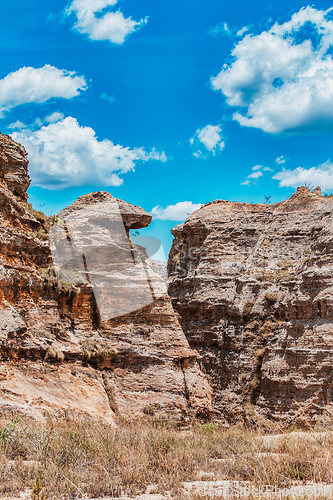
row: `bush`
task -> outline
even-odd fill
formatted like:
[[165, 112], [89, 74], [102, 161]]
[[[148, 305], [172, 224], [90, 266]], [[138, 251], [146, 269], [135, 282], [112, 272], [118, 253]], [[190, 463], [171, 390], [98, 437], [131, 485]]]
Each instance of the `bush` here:
[[45, 361], [49, 360], [53, 361], [60, 362], [60, 363], [64, 361], [65, 357], [64, 353], [60, 350], [55, 349], [54, 347], [50, 347], [46, 352], [45, 357]]
[[117, 356], [117, 351], [115, 347], [111, 346], [106, 342], [102, 344], [98, 344], [93, 342], [88, 341], [83, 344], [83, 358], [86, 363], [90, 363], [99, 366], [107, 361], [111, 361]]
[[268, 303], [273, 304], [278, 301], [278, 297], [276, 293], [268, 292], [265, 295], [265, 299]]

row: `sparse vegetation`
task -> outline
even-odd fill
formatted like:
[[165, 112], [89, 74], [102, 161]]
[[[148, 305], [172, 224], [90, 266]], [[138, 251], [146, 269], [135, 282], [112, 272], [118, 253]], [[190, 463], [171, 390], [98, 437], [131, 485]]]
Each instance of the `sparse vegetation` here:
[[58, 362], [60, 363], [64, 361], [65, 357], [64, 353], [60, 350], [55, 349], [54, 347], [50, 347], [46, 352], [44, 360], [46, 361], [48, 360]]
[[2, 430], [0, 428], [0, 440], [3, 442], [1, 443], [5, 443], [11, 440], [12, 436], [13, 435], [17, 424], [19, 420], [18, 418], [13, 418], [10, 422], [6, 424]]
[[[266, 436], [258, 429], [246, 429], [241, 424], [225, 430], [218, 422], [203, 424], [195, 422], [191, 428], [181, 429], [171, 422], [165, 423], [148, 416], [141, 420], [127, 422], [118, 417], [118, 429], [100, 422], [63, 419], [41, 423], [19, 421], [11, 435], [11, 439], [4, 442], [0, 440], [0, 495], [17, 495], [28, 487], [34, 500], [83, 497], [120, 497], [122, 493], [132, 496], [144, 493], [148, 485], [155, 485], [155, 491], [161, 493], [169, 491], [174, 499], [183, 499], [182, 482], [201, 479], [203, 473], [217, 479], [248, 481], [257, 486], [274, 485], [278, 487], [288, 487], [295, 481], [305, 485], [307, 481], [333, 483], [333, 471], [331, 466], [333, 457], [333, 432], [329, 430], [310, 434], [290, 432], [277, 436]], [[248, 411], [256, 420], [255, 409], [250, 405]]]
[[180, 254], [179, 252], [177, 253], [172, 257], [172, 261], [176, 264], [179, 264], [180, 262]]
[[111, 346], [106, 342], [102, 344], [98, 344], [94, 342], [90, 341], [86, 341], [83, 345], [83, 359], [88, 363], [94, 364], [94, 365], [98, 366], [108, 361], [112, 361], [115, 357], [117, 355], [117, 351], [115, 347]]
[[277, 302], [278, 298], [276, 293], [270, 292], [266, 292], [265, 295], [265, 299], [269, 304], [273, 304]]
[[259, 257], [256, 261], [255, 265], [260, 268], [266, 268], [268, 264], [267, 263], [264, 257]]
[[115, 414], [119, 413], [118, 403], [117, 402], [115, 388], [113, 384], [111, 382], [108, 376], [104, 371], [102, 375], [105, 390], [107, 394], [109, 401], [110, 407]]
[[285, 282], [293, 281], [295, 279], [296, 275], [291, 270], [285, 269], [281, 269], [280, 271], [272, 273], [259, 276], [256, 278], [260, 281], [264, 281], [272, 283]]
[[31, 495], [31, 499], [34, 500], [46, 500], [46, 498], [45, 491], [43, 490], [41, 481], [39, 476], [38, 474], [34, 483]]
[[50, 229], [59, 219], [54, 215], [52, 216], [48, 216], [43, 212], [34, 208], [31, 203], [22, 202], [23, 207], [41, 224], [37, 230], [37, 237], [43, 241], [47, 241], [49, 237], [49, 233]]
[[291, 267], [295, 264], [293, 262], [285, 261], [281, 261], [277, 263], [277, 266], [282, 268], [286, 268]]
[[39, 274], [43, 276], [47, 286], [55, 291], [60, 294], [63, 293], [67, 295], [70, 293], [78, 293], [78, 287], [89, 283], [83, 273], [77, 272], [74, 270], [65, 270], [61, 269], [61, 271], [54, 266], [49, 266], [48, 268], [44, 267], [39, 267], [38, 270]]
[[155, 410], [153, 406], [154, 405], [148, 405], [143, 408], [143, 412], [145, 415], [154, 416], [155, 414]]

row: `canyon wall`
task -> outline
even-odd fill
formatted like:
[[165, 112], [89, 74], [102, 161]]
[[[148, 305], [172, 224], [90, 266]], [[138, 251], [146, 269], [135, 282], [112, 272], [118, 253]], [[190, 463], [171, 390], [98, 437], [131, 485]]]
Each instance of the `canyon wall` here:
[[185, 223], [173, 228], [174, 240], [168, 263], [170, 279], [169, 292], [174, 307], [181, 317], [181, 324], [192, 348], [197, 350], [201, 368], [208, 374], [214, 390], [214, 411], [229, 422], [244, 419], [271, 419], [288, 424], [303, 420], [313, 421], [333, 413], [333, 197], [323, 197], [319, 188], [313, 192], [302, 186], [290, 199], [273, 205], [256, 205], [218, 200], [208, 204], [188, 217]]
[[28, 205], [26, 192], [30, 182], [26, 150], [6, 136], [0, 135], [0, 415], [8, 416], [20, 413], [36, 418], [43, 418], [46, 414], [79, 415], [102, 419], [113, 425], [115, 413], [128, 418], [146, 414], [164, 418], [183, 418], [210, 414], [211, 388], [197, 364], [197, 352], [189, 347], [162, 282], [143, 248], [133, 245], [129, 238], [129, 230], [148, 226], [152, 217], [142, 209], [116, 199], [104, 192], [83, 196], [56, 217], [50, 218]]
[[36, 418], [61, 414], [88, 416], [102, 419], [114, 425], [116, 413], [130, 419], [138, 415], [153, 415], [157, 417], [191, 419], [193, 415], [217, 417], [228, 422], [270, 420], [291, 424], [296, 421], [313, 422], [333, 413], [333, 225], [333, 198], [322, 196], [320, 189], [299, 188], [291, 198], [273, 205], [256, 205], [218, 200], [206, 205], [173, 230], [175, 238], [169, 258], [169, 296], [160, 273], [143, 248], [131, 242], [130, 231], [148, 227], [152, 217], [143, 210], [102, 192], [85, 195], [54, 217], [47, 217], [27, 204], [27, 190], [30, 183], [26, 150], [6, 136], [0, 135], [0, 415], [10, 416], [20, 413]]

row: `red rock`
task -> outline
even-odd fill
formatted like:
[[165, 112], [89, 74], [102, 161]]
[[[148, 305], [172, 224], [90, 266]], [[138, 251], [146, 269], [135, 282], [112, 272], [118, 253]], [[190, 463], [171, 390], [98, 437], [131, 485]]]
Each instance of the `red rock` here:
[[253, 417], [254, 412], [267, 418], [288, 423], [300, 418], [304, 420], [304, 413], [313, 421], [333, 409], [333, 255], [332, 197], [323, 197], [318, 187], [312, 194], [307, 187], [301, 187], [290, 199], [273, 205], [257, 205], [219, 201], [208, 204], [188, 217], [185, 223], [172, 230], [175, 238], [169, 259], [170, 284], [169, 289], [173, 305], [181, 317], [181, 324], [192, 348], [198, 350], [200, 367], [209, 375], [214, 387], [214, 408], [229, 421]]
[[[95, 218], [89, 227], [98, 226], [98, 230], [92, 234], [94, 240], [86, 245], [84, 237], [80, 236], [88, 264], [93, 263], [88, 273], [81, 256], [81, 275], [71, 268], [69, 274], [53, 265], [48, 237], [52, 220], [33, 210], [25, 201], [29, 182], [27, 157], [24, 149], [9, 138], [1, 135], [0, 140], [0, 349], [0, 413], [14, 414], [18, 411], [40, 419], [46, 413], [56, 414], [63, 412], [100, 418], [112, 424], [116, 410], [124, 417], [153, 413], [157, 416], [185, 417], [194, 413], [209, 414], [211, 402], [211, 388], [196, 362], [197, 353], [190, 348], [173, 310], [169, 296], [162, 292], [162, 283], [144, 249], [131, 244], [128, 235], [130, 229], [148, 226], [152, 217], [141, 209], [120, 200], [116, 200], [122, 227], [121, 237], [123, 248], [128, 249], [143, 260], [149, 276], [153, 276], [159, 293], [136, 309], [104, 317], [97, 306], [110, 299], [102, 286], [103, 278], [111, 273], [105, 241], [109, 223], [114, 224], [114, 216], [110, 213], [106, 216], [99, 208], [114, 198], [108, 193], [95, 193], [84, 196], [59, 214], [60, 221], [66, 220], [70, 228], [68, 234], [80, 227], [83, 212]], [[133, 268], [126, 262], [117, 267], [118, 278], [124, 284], [133, 282]], [[142, 292], [143, 282], [140, 277], [129, 287], [133, 298]], [[123, 288], [122, 294], [115, 294], [119, 306], [126, 296]]]

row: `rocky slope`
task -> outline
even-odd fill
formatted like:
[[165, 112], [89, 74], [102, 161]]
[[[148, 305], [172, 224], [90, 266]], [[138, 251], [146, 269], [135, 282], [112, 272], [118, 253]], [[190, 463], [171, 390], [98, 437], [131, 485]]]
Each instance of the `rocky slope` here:
[[218, 201], [206, 205], [173, 230], [175, 238], [169, 259], [170, 286], [169, 290], [174, 308], [180, 313], [182, 326], [191, 346], [199, 352], [201, 366], [210, 377], [214, 390], [214, 409], [229, 421], [260, 416], [289, 423], [299, 420], [315, 420], [333, 410], [333, 198], [323, 197], [318, 187], [314, 192], [303, 186], [290, 199], [274, 205], [256, 205]]
[[40, 419], [46, 412], [89, 415], [113, 423], [115, 413], [128, 416], [146, 413], [164, 417], [168, 415], [176, 417], [209, 412], [211, 400], [211, 389], [196, 362], [197, 353], [190, 348], [171, 305], [171, 301], [144, 250], [129, 241], [129, 229], [147, 227], [152, 217], [140, 208], [115, 199], [108, 193], [97, 193], [84, 196], [52, 220], [33, 210], [26, 202], [29, 183], [27, 154], [23, 148], [8, 137], [0, 135], [0, 413], [10, 415], [20, 412]]

